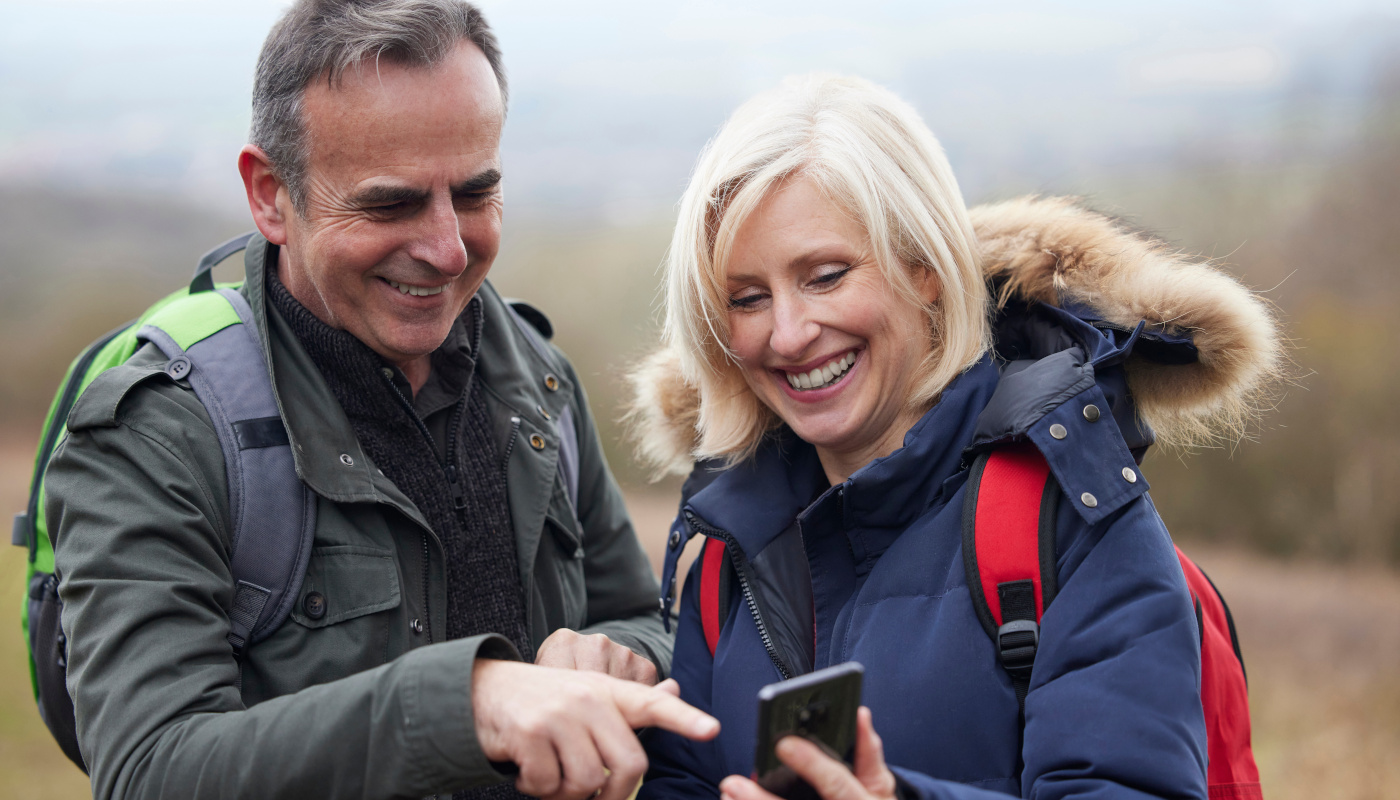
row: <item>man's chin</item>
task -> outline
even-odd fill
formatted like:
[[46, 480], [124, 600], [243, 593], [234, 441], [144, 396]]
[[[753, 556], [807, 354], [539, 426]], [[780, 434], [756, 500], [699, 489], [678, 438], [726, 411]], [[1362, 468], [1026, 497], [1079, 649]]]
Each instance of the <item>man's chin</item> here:
[[451, 321], [446, 324], [420, 327], [416, 326], [409, 330], [397, 330], [377, 332], [369, 338], [357, 337], [378, 354], [390, 362], [399, 365], [410, 363], [427, 357], [441, 346], [446, 339], [451, 329]]

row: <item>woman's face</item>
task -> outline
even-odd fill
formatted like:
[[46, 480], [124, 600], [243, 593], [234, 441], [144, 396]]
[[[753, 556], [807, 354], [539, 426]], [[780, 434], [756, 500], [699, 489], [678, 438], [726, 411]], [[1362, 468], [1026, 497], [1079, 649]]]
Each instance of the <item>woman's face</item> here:
[[[731, 346], [741, 360], [742, 373], [753, 392], [803, 439], [817, 447], [830, 474], [829, 454], [848, 464], [844, 474], [901, 446], [903, 436], [918, 416], [908, 408], [916, 369], [931, 348], [926, 310], [897, 293], [877, 267], [864, 227], [826, 197], [814, 181], [799, 177], [780, 186], [752, 213], [736, 233], [727, 278]], [[927, 304], [937, 299], [938, 281], [921, 269], [914, 282]]]

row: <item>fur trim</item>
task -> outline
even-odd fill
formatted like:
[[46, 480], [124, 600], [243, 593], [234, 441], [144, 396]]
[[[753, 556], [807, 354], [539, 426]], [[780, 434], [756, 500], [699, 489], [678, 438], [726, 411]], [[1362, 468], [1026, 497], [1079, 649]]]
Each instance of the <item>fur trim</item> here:
[[[1170, 333], [1190, 333], [1200, 355], [1197, 364], [1167, 365], [1132, 356], [1126, 364], [1129, 384], [1141, 418], [1156, 434], [1158, 443], [1170, 448], [1201, 446], [1243, 436], [1250, 422], [1257, 418], [1284, 369], [1283, 343], [1271, 305], [1207, 261], [1189, 258], [1067, 198], [1024, 198], [971, 208], [969, 214], [980, 243], [984, 274], [1001, 285], [999, 304], [1022, 298], [1054, 305], [1070, 299], [1093, 308], [1107, 320], [1130, 329], [1141, 320]], [[635, 394], [627, 415], [642, 459], [662, 472], [689, 473], [696, 439], [699, 394], [681, 373], [679, 355], [663, 348], [650, 355], [629, 377]]]

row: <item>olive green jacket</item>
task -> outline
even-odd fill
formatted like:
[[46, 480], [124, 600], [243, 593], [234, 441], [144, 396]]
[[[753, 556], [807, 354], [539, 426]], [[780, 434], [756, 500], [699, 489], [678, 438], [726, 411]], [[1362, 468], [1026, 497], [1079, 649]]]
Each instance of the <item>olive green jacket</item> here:
[[[475, 657], [516, 658], [512, 645], [495, 635], [444, 642], [446, 598], [443, 549], [417, 508], [372, 464], [319, 372], [264, 296], [264, 268], [275, 265], [276, 249], [256, 236], [246, 252], [246, 295], [254, 312], [301, 479], [316, 493], [317, 521], [312, 555], [301, 592], [325, 597], [309, 617], [300, 601], [282, 627], [236, 660], [226, 639], [232, 596], [227, 488], [222, 450], [209, 416], [190, 388], [166, 376], [163, 357], [151, 345], [97, 379], [77, 402], [47, 474], [47, 513], [54, 539], [68, 657], [67, 675], [82, 753], [91, 773], [95, 798], [365, 798], [420, 797], [503, 780], [477, 746], [469, 690]], [[606, 634], [668, 670], [672, 646], [657, 609], [658, 587], [600, 448], [582, 387], [564, 356], [551, 346], [531, 342], [488, 283], [480, 290], [485, 316], [478, 369], [506, 475], [529, 631], [535, 646], [559, 627]], [[572, 414], [579, 446], [578, 509], [574, 508], [559, 469], [560, 419], [566, 408]]]

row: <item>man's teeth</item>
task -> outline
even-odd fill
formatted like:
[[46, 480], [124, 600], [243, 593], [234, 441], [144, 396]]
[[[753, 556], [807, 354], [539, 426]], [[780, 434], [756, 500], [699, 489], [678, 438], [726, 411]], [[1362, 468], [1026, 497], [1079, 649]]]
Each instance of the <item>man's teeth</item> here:
[[414, 296], [431, 296], [440, 294], [447, 286], [429, 287], [413, 286], [386, 279], [386, 282], [392, 287], [398, 290], [402, 294]]
[[848, 370], [855, 360], [856, 354], [854, 350], [843, 356], [807, 373], [786, 373], [786, 378], [792, 387], [799, 390], [822, 388], [836, 381]]

